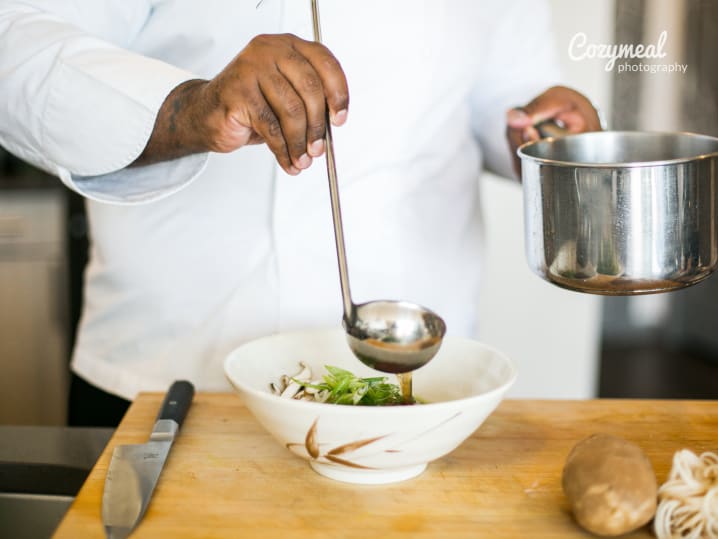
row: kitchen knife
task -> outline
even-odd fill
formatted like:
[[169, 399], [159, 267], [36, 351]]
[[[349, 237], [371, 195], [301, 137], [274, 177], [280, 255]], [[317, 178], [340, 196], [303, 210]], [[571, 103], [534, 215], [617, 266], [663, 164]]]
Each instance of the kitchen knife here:
[[117, 446], [114, 450], [105, 481], [102, 504], [102, 518], [107, 537], [111, 539], [123, 539], [129, 536], [144, 514], [172, 444], [191, 404], [194, 393], [194, 386], [188, 381], [176, 381], [170, 387], [164, 400], [148, 442], [143, 444]]

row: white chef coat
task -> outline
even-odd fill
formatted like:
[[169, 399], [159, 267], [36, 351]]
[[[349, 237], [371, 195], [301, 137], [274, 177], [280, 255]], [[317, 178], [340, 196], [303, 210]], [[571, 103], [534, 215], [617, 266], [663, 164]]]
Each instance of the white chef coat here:
[[[226, 390], [222, 363], [229, 350], [250, 339], [284, 330], [340, 324], [342, 310], [324, 158], [295, 178], [284, 174], [265, 145], [249, 146], [229, 154], [196, 155], [146, 167], [125, 169], [143, 151], [159, 107], [172, 88], [189, 78], [213, 78], [256, 34], [289, 32], [311, 40], [310, 1], [304, 0], [189, 0], [0, 0], [0, 145], [54, 175], [86, 197], [91, 234], [91, 257], [85, 276], [85, 305], [72, 362], [73, 370], [100, 388], [129, 399], [141, 390], [164, 390], [173, 379], [190, 379], [202, 390]], [[422, 304], [443, 315], [452, 334], [474, 333], [479, 290], [481, 238], [478, 179], [483, 159], [496, 171], [510, 176], [510, 154], [504, 137], [506, 109], [529, 100], [558, 79], [546, 4], [535, 0], [321, 0], [320, 4], [324, 42], [341, 62], [348, 79], [351, 99], [347, 124], [335, 130], [335, 145], [352, 291], [356, 302], [378, 299], [404, 299]]]

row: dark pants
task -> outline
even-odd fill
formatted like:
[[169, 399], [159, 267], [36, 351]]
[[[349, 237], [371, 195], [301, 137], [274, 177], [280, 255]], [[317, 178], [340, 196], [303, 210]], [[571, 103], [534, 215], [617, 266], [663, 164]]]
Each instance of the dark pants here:
[[108, 393], [90, 384], [72, 372], [70, 385], [68, 409], [68, 426], [97, 427], [117, 427], [131, 402]]

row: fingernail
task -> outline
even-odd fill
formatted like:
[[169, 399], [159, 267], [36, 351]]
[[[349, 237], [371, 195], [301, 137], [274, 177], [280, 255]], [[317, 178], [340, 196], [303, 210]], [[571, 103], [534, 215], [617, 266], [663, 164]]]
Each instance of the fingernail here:
[[308, 148], [308, 152], [310, 156], [315, 157], [322, 155], [324, 148], [324, 142], [321, 138], [311, 143]]
[[517, 108], [512, 108], [507, 113], [507, 120], [510, 125], [519, 124], [515, 126], [520, 126], [526, 123], [529, 117], [524, 110]]
[[296, 161], [296, 166], [300, 169], [305, 169], [309, 167], [311, 165], [312, 161], [311, 157], [305, 153]]
[[293, 176], [295, 176], [299, 174], [300, 172], [300, 170], [293, 166], [291, 166], [287, 169], [287, 173]]
[[340, 126], [344, 124], [346, 120], [347, 116], [347, 111], [348, 110], [344, 109], [340, 111], [339, 111], [333, 116], [332, 121], [333, 125], [338, 126]]

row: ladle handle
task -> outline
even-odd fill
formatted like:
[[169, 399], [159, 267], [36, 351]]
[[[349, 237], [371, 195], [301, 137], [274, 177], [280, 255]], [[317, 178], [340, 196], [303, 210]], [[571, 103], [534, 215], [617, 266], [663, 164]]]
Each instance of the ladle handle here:
[[[339, 269], [340, 282], [343, 300], [344, 316], [345, 320], [349, 321], [353, 320], [353, 303], [351, 297], [346, 258], [344, 238], [337, 179], [336, 166], [334, 156], [333, 142], [329, 111], [328, 106], [326, 110], [325, 149], [326, 162], [328, 177], [337, 257]], [[314, 42], [321, 43], [321, 29], [320, 25], [317, 0], [311, 0], [314, 37]]]

